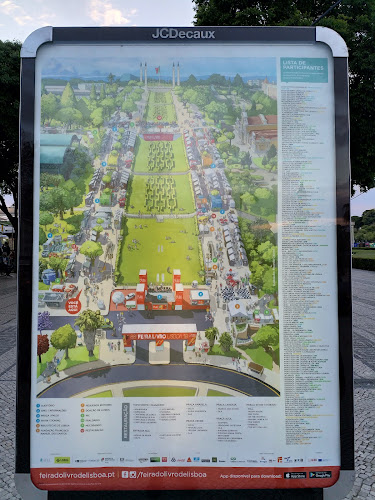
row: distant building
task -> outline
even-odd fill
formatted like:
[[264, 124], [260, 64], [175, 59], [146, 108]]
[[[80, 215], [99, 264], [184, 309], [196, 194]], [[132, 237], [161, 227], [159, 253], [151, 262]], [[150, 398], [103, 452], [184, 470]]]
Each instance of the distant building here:
[[246, 112], [243, 112], [241, 119], [237, 119], [235, 127], [236, 134], [239, 138], [242, 144], [248, 144], [252, 155], [257, 156], [263, 156], [272, 144], [277, 148], [278, 144], [277, 127], [277, 115], [266, 115], [260, 114], [256, 116], [247, 116]]
[[277, 98], [277, 85], [268, 81], [267, 76], [263, 82], [262, 81], [261, 87], [262, 91], [269, 97], [276, 100]]

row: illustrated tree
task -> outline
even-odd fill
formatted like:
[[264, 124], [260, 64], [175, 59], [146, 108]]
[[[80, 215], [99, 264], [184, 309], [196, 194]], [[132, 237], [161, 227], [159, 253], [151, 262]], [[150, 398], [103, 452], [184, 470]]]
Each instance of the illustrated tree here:
[[49, 260], [49, 267], [58, 273], [60, 272], [62, 274], [65, 270], [68, 262], [67, 259], [65, 259], [61, 257], [50, 257]]
[[103, 175], [102, 182], [106, 185], [108, 185], [111, 181], [111, 176], [107, 174], [104, 177]]
[[248, 208], [250, 208], [252, 204], [254, 204], [256, 201], [255, 197], [250, 193], [249, 192], [245, 192], [244, 194], [240, 196], [241, 199], [243, 204]]
[[272, 170], [276, 170], [277, 166], [277, 159], [278, 158], [274, 157], [269, 160], [270, 170], [268, 171], [272, 172]]
[[100, 93], [99, 98], [101, 101], [105, 99], [106, 95], [105, 88], [104, 84], [102, 84], [100, 89]]
[[41, 96], [41, 118], [44, 124], [45, 120], [46, 121], [51, 119], [55, 117], [57, 112], [59, 108], [59, 103], [58, 99], [54, 94], [50, 93]]
[[42, 361], [41, 358], [42, 354], [46, 353], [48, 351], [49, 347], [49, 342], [48, 335], [43, 335], [41, 334], [37, 336], [37, 354], [39, 359], [39, 363], [43, 362]]
[[77, 335], [75, 330], [69, 323], [59, 328], [52, 333], [50, 340], [52, 346], [59, 350], [65, 349], [65, 359], [69, 359], [69, 353], [68, 349], [76, 346]]
[[123, 102], [122, 107], [122, 111], [128, 114], [133, 112], [137, 110], [137, 108], [136, 104], [132, 100], [128, 98], [127, 100]]
[[96, 102], [97, 97], [96, 94], [95, 84], [92, 84], [90, 92], [90, 96], [89, 98], [91, 102]]
[[91, 113], [91, 111], [89, 107], [90, 101], [85, 98], [83, 98], [79, 100], [78, 99], [76, 107], [78, 111], [82, 114], [82, 122], [85, 124], [89, 121]]
[[90, 118], [94, 127], [97, 127], [100, 131], [100, 127], [104, 124], [103, 108], [99, 107], [98, 107], [91, 113]]
[[233, 81], [233, 86], [238, 87], [244, 87], [244, 85], [245, 85], [241, 76], [237, 73], [234, 78]]
[[49, 330], [53, 328], [52, 321], [51, 323], [50, 317], [50, 313], [47, 311], [43, 312], [39, 312], [38, 315], [38, 329], [41, 336], [43, 330]]
[[74, 108], [76, 105], [77, 101], [74, 92], [70, 83], [71, 82], [68, 82], [64, 89], [64, 90], [62, 94], [60, 103], [62, 108]]
[[223, 118], [227, 111], [227, 108], [225, 104], [219, 103], [215, 101], [212, 101], [207, 105], [204, 108], [207, 113], [210, 119], [212, 119], [216, 125], [222, 118]]
[[52, 214], [48, 212], [40, 212], [39, 219], [39, 224], [43, 226], [44, 226], [45, 230], [48, 229], [45, 227], [49, 224], [52, 224], [54, 220], [54, 218]]
[[270, 241], [266, 241], [264, 242], [259, 244], [257, 248], [257, 253], [261, 261], [267, 264], [272, 264], [273, 260], [278, 258], [277, 257], [278, 253], [278, 249], [276, 245], [275, 245]]
[[271, 145], [267, 153], [267, 158], [268, 162], [277, 155], [277, 150], [274, 144], [271, 144]]
[[262, 289], [266, 294], [276, 294], [278, 290], [277, 269], [278, 268], [269, 268], [264, 274], [263, 278], [263, 282]]
[[49, 211], [59, 215], [61, 220], [65, 219], [64, 218], [64, 212], [70, 208], [70, 202], [68, 194], [63, 188], [57, 187], [45, 192], [41, 193], [40, 198], [40, 207], [42, 211]]
[[44, 172], [40, 174], [40, 187], [43, 188], [54, 187], [58, 187], [64, 180], [63, 175], [51, 174]]
[[72, 107], [67, 107], [60, 109], [56, 116], [58, 120], [65, 124], [69, 129], [70, 129], [73, 123], [78, 124], [82, 123], [83, 117], [82, 113], [79, 110]]
[[47, 241], [47, 237], [44, 231], [40, 226], [39, 229], [39, 245], [42, 245]]
[[94, 355], [95, 340], [96, 330], [102, 326], [103, 326], [104, 320], [101, 315], [100, 311], [93, 311], [88, 309], [82, 312], [77, 319], [75, 323], [83, 334], [84, 338], [84, 341], [90, 357]]
[[215, 327], [211, 327], [205, 330], [205, 336], [209, 342], [210, 348], [212, 348], [219, 333], [218, 329]]
[[110, 117], [111, 113], [115, 110], [116, 106], [116, 104], [114, 98], [110, 97], [107, 97], [101, 101], [101, 107], [103, 108], [104, 116], [108, 118]]
[[224, 332], [220, 337], [219, 340], [219, 344], [223, 352], [229, 352], [230, 350], [233, 345], [233, 341], [232, 337], [228, 332]]
[[235, 138], [235, 134], [233, 132], [229, 131], [225, 133], [225, 136], [229, 139], [230, 145], [231, 147], [231, 143], [234, 138]]
[[76, 188], [74, 188], [65, 192], [67, 192], [67, 197], [69, 201], [70, 214], [74, 216], [74, 208], [78, 206], [82, 203], [83, 196], [81, 192]]
[[103, 254], [103, 249], [101, 243], [97, 242], [87, 241], [85, 242], [84, 242], [80, 248], [80, 253], [86, 256], [91, 259], [91, 262], [93, 266], [95, 262], [95, 259]]
[[260, 328], [256, 334], [252, 337], [254, 341], [258, 345], [264, 348], [266, 352], [270, 351], [272, 348], [277, 346], [279, 342], [279, 334], [278, 327], [273, 325], [265, 325]]
[[193, 74], [191, 74], [186, 81], [186, 85], [189, 86], [195, 86], [199, 83], [198, 82], [196, 78]]

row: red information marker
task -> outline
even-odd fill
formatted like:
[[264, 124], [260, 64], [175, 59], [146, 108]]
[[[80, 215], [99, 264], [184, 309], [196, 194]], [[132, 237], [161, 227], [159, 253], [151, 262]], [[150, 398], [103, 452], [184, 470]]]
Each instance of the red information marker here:
[[212, 214], [211, 216], [214, 220], [216, 218], [216, 214]]
[[162, 116], [160, 115], [158, 115], [157, 117], [157, 121], [158, 119], [159, 121], [162, 120]]
[[66, 311], [70, 314], [76, 314], [80, 312], [82, 305], [79, 299], [79, 297], [81, 293], [81, 290], [77, 296], [78, 297], [68, 299], [65, 305], [65, 307]]

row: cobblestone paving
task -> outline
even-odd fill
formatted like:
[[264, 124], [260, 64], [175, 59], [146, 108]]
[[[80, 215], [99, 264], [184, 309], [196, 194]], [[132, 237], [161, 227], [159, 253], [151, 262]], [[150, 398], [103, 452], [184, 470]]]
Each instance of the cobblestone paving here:
[[[375, 334], [374, 330], [375, 318], [375, 273], [353, 270], [353, 300], [354, 312], [353, 316], [354, 346], [355, 408], [355, 439], [356, 461], [356, 479], [352, 490], [346, 499], [370, 500], [375, 498]], [[16, 324], [15, 320], [16, 312], [16, 277], [9, 279], [1, 278], [0, 285], [0, 500], [21, 499], [15, 489], [13, 476], [14, 472], [15, 404], [16, 374], [15, 370], [16, 356]]]

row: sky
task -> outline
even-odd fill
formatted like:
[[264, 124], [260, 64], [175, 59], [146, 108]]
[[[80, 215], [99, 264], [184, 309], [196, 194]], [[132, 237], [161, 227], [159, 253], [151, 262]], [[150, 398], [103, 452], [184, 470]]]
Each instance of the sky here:
[[[182, 26], [193, 26], [194, 14], [192, 0], [62, 0], [0, 0], [0, 40], [18, 40], [22, 42], [35, 30], [44, 26]], [[364, 210], [375, 208], [375, 188], [364, 194], [356, 193], [351, 205], [352, 215], [361, 215]]]
[[35, 30], [43, 26], [189, 26], [193, 24], [194, 13], [192, 0], [54, 0], [0, 0], [0, 40], [18, 40], [22, 42]]

